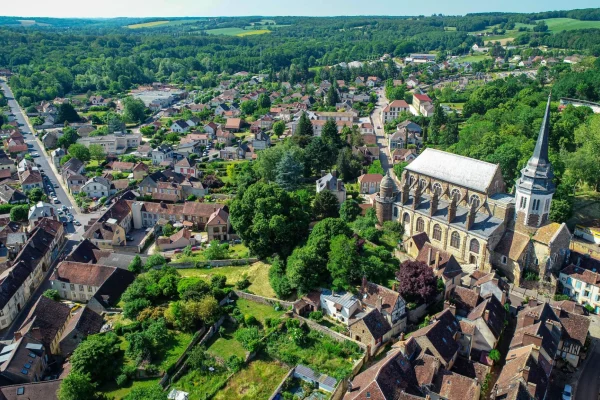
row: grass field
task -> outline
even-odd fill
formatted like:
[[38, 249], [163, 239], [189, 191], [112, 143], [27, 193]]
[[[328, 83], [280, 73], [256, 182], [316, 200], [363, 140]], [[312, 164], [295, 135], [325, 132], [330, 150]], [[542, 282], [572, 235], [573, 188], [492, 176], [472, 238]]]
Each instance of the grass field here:
[[214, 335], [211, 342], [206, 350], [214, 356], [217, 356], [225, 360], [229, 359], [233, 355], [243, 358], [245, 357], [246, 351], [239, 342], [235, 339], [233, 335], [236, 329], [230, 322], [227, 322], [223, 325], [226, 330], [222, 337], [219, 335]]
[[108, 399], [121, 400], [131, 392], [134, 388], [147, 387], [155, 385], [158, 385], [160, 378], [155, 378], [153, 379], [130, 381], [122, 387], [120, 387], [114, 382], [107, 384], [102, 387], [102, 393], [106, 395]]
[[235, 302], [237, 306], [244, 315], [252, 315], [260, 322], [264, 325], [265, 320], [268, 318], [279, 318], [283, 313], [283, 311], [276, 311], [273, 307], [263, 304], [258, 303], [244, 299], [239, 299]]
[[248, 30], [240, 28], [218, 28], [216, 29], [211, 29], [206, 31], [207, 34], [214, 35], [240, 36], [241, 37], [251, 35], [256, 35], [270, 33], [270, 31], [265, 29], [255, 30]]
[[151, 28], [154, 27], [161, 25], [167, 24], [171, 21], [165, 20], [161, 20], [163, 21], [155, 21], [137, 24], [129, 25], [126, 27], [130, 29]]
[[258, 30], [245, 30], [245, 32], [237, 34], [236, 36], [244, 37], [245, 36], [258, 35], [263, 34], [270, 33], [270, 30], [265, 29], [262, 29]]
[[578, 191], [576, 194], [573, 209], [573, 216], [566, 222], [572, 232], [574, 229], [576, 224], [586, 221], [600, 219], [600, 193], [590, 190]]
[[289, 370], [289, 368], [278, 361], [270, 359], [267, 357], [262, 357], [253, 361], [246, 367], [232, 377], [227, 384], [217, 395], [213, 397], [216, 400], [234, 400], [267, 399], [278, 385]]
[[480, 62], [486, 59], [490, 59], [491, 57], [488, 55], [475, 55], [473, 56], [468, 56], [461, 58], [460, 59], [461, 62], [469, 62], [471, 63], [476, 62]]
[[189, 370], [184, 376], [171, 386], [172, 387], [189, 393], [189, 400], [203, 400], [211, 398], [213, 394], [217, 392], [225, 383], [230, 372], [225, 371], [221, 371], [208, 374], [201, 374], [196, 370]]
[[552, 32], [560, 32], [564, 30], [588, 29], [593, 28], [600, 28], [600, 21], [583, 21], [567, 18], [554, 18], [550, 19], [546, 19], [544, 20], [548, 26], [549, 30]]
[[249, 291], [258, 295], [275, 298], [275, 293], [269, 284], [268, 275], [269, 265], [262, 262], [257, 262], [248, 266], [241, 266], [221, 267], [209, 269], [182, 269], [178, 270], [181, 276], [186, 277], [199, 277], [208, 281], [213, 275], [220, 274], [225, 275], [227, 279], [227, 285], [233, 285], [242, 279], [243, 274], [247, 274], [248, 278], [251, 283]]

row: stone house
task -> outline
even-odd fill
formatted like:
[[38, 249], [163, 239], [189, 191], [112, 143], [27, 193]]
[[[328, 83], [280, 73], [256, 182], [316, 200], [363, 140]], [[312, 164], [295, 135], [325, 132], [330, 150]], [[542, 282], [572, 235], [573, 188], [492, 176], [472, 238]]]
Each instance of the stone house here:
[[380, 184], [382, 179], [383, 179], [383, 175], [379, 174], [364, 174], [358, 177], [359, 189], [359, 193], [364, 194], [372, 194], [378, 192], [380, 188]]
[[391, 327], [385, 318], [377, 308], [371, 310], [361, 318], [353, 320], [348, 326], [349, 336], [353, 339], [367, 345], [372, 355], [380, 345], [389, 341], [392, 335]]
[[94, 177], [90, 179], [84, 184], [80, 187], [80, 191], [85, 193], [87, 197], [94, 198], [98, 198], [107, 197], [110, 195], [115, 193], [116, 191], [109, 180], [105, 178], [101, 177]]
[[90, 240], [93, 244], [102, 249], [111, 249], [127, 245], [126, 244], [126, 232], [124, 228], [119, 225], [117, 220], [113, 218], [103, 221], [98, 221], [92, 224], [88, 230], [83, 234], [84, 238]]
[[83, 306], [74, 311], [71, 315], [64, 329], [60, 338], [59, 347], [60, 355], [65, 358], [70, 356], [77, 347], [87, 336], [99, 333], [104, 323], [103, 317], [87, 306]]
[[193, 246], [196, 244], [195, 239], [192, 235], [190, 230], [184, 227], [180, 230], [172, 235], [168, 237], [161, 237], [156, 240], [156, 244], [160, 251], [167, 251], [175, 249], [185, 248], [187, 246]]
[[225, 241], [229, 240], [229, 232], [231, 228], [230, 223], [229, 215], [223, 208], [219, 208], [211, 214], [206, 224], [206, 229], [208, 236], [208, 240], [209, 242], [213, 240]]
[[41, 175], [39, 172], [32, 169], [28, 169], [20, 175], [22, 189], [25, 193], [29, 191], [36, 188], [43, 190], [43, 180]]

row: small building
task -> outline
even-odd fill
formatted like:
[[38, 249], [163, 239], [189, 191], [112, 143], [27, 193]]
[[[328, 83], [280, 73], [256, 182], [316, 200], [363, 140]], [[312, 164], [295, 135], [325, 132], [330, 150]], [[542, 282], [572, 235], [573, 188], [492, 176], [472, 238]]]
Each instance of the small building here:
[[338, 200], [341, 205], [346, 199], [346, 189], [343, 182], [337, 178], [337, 172], [335, 171], [325, 174], [325, 171], [322, 171], [322, 177], [316, 181], [316, 192], [319, 193], [325, 190], [328, 190], [334, 194]]
[[386, 106], [382, 112], [382, 121], [384, 124], [390, 122], [399, 117], [402, 112], [409, 112], [409, 107], [408, 103], [404, 100], [394, 100]]
[[372, 194], [380, 191], [380, 184], [384, 176], [380, 174], [363, 174], [358, 178], [359, 188], [359, 192], [362, 194]]
[[229, 215], [223, 208], [219, 208], [212, 213], [208, 220], [206, 224], [206, 229], [208, 236], [208, 241], [216, 240], [223, 241], [229, 240], [230, 220]]
[[323, 290], [321, 293], [321, 308], [324, 314], [341, 322], [346, 325], [349, 325], [351, 318], [358, 309], [359, 311], [360, 304], [359, 300], [355, 295], [350, 292], [343, 292], [337, 293], [330, 290]]
[[299, 364], [294, 369], [293, 376], [304, 381], [309, 383], [317, 389], [332, 393], [337, 385], [337, 380], [334, 378], [327, 375], [318, 373], [307, 367], [303, 365]]
[[156, 240], [156, 244], [160, 251], [167, 251], [175, 249], [179, 249], [184, 248], [188, 246], [193, 246], [196, 244], [195, 239], [192, 235], [190, 230], [184, 227], [180, 230], [172, 235], [168, 237], [161, 237]]
[[37, 170], [29, 169], [21, 174], [20, 178], [23, 192], [26, 192], [36, 188], [43, 190], [43, 180], [41, 175]]

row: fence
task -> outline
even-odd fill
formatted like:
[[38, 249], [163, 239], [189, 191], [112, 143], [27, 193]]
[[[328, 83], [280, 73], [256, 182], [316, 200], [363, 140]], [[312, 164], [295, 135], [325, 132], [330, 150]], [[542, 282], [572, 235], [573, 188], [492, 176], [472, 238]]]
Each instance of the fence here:
[[[217, 267], [230, 266], [239, 266], [251, 264], [260, 260], [257, 258], [246, 258], [242, 259], [215, 260], [198, 262], [203, 266]], [[184, 269], [197, 268], [196, 263], [180, 263], [182, 264], [171, 263], [172, 266], [178, 269]]]
[[259, 296], [236, 290], [234, 290], [235, 295], [239, 298], [243, 298], [252, 301], [267, 305], [272, 306], [277, 303], [278, 303], [287, 308], [292, 306], [295, 303], [287, 301], [265, 297]]

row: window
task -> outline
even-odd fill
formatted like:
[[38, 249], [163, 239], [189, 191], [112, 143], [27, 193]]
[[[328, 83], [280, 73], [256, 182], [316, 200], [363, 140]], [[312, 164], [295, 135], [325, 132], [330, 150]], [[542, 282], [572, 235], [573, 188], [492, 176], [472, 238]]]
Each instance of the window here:
[[480, 199], [478, 195], [475, 194], [470, 197], [470, 204], [475, 207], [475, 209], [479, 208], [480, 204]]
[[534, 199], [533, 204], [532, 210], [534, 211], [538, 211], [539, 209], [540, 204], [540, 200], [538, 199]]
[[423, 232], [424, 230], [424, 221], [423, 219], [419, 217], [417, 220], [416, 227], [417, 232]]
[[66, 288], [66, 284], [64, 283], [62, 283], [62, 288], [65, 289]]
[[450, 246], [455, 248], [459, 248], [460, 246], [460, 235], [457, 233], [459, 232], [452, 232], [451, 237]]
[[84, 291], [84, 286], [83, 285], [79, 285], [79, 291]]
[[581, 281], [576, 281], [575, 286], [576, 289], [580, 289], [581, 287]]
[[411, 175], [409, 178], [409, 186], [412, 186], [414, 184], [415, 178], [415, 177]]
[[442, 188], [441, 184], [440, 184], [436, 182], [433, 186], [433, 193], [438, 194], [436, 195], [441, 196], [442, 192]]
[[75, 285], [74, 284], [70, 284], [70, 290], [75, 290]]
[[397, 218], [398, 216], [398, 208], [396, 207], [394, 207], [393, 214], [393, 216]]
[[92, 292], [92, 287], [90, 286], [88, 286], [87, 289], [88, 292]]
[[521, 197], [520, 202], [520, 208], [522, 209], [526, 208], [527, 204], [527, 198], [525, 197]]
[[455, 188], [451, 190], [451, 198], [456, 200], [458, 203], [460, 200], [461, 194], [459, 189]]
[[544, 211], [547, 212], [548, 212], [550, 205], [550, 199], [547, 199], [545, 203]]
[[584, 297], [588, 298], [590, 297], [590, 293], [587, 289], [584, 293]]
[[410, 217], [408, 213], [405, 213], [403, 217], [403, 221], [405, 224], [410, 222]]
[[422, 179], [419, 181], [419, 185], [421, 189], [425, 189], [427, 185], [427, 183], [425, 179]]
[[441, 241], [442, 233], [440, 226], [437, 224], [436, 224], [433, 229], [433, 239], [438, 240], [436, 241]]
[[479, 243], [477, 239], [473, 239], [470, 241], [470, 245], [469, 247], [470, 251], [475, 253], [479, 253], [480, 249], [480, 247]]
[[567, 284], [572, 285], [572, 278], [568, 277], [567, 280]]
[[506, 256], [502, 256], [501, 259], [501, 263], [505, 265], [507, 262], [507, 258]]

